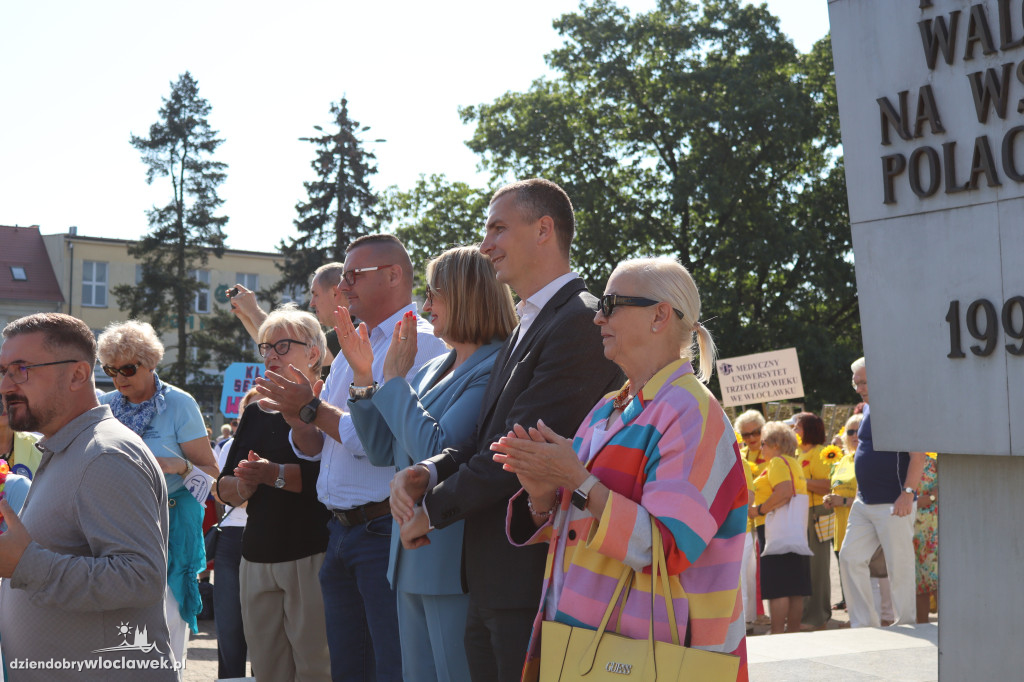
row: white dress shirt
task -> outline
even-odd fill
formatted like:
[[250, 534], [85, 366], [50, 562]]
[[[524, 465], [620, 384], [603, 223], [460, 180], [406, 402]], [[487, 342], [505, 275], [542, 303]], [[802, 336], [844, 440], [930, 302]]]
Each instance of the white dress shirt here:
[[[559, 290], [570, 282], [579, 277], [577, 273], [569, 272], [553, 280], [529, 297], [516, 304], [516, 310], [520, 320], [518, 330], [514, 333], [515, 339], [514, 350], [525, 335], [544, 307]], [[419, 463], [429, 471], [428, 490], [436, 486], [439, 482], [435, 465], [430, 460]], [[503, 355], [499, 351], [499, 358]]]
[[544, 307], [559, 290], [571, 281], [579, 277], [578, 273], [570, 272], [553, 280], [529, 297], [516, 304], [516, 310], [520, 320], [518, 333], [513, 350], [518, 346], [519, 342], [528, 332], [534, 321]]
[[[338, 428], [341, 443], [324, 433], [324, 444], [321, 453], [310, 456], [299, 451], [292, 442], [293, 449], [298, 457], [312, 461], [320, 461], [320, 472], [317, 485], [318, 499], [329, 509], [345, 510], [386, 499], [389, 495], [389, 484], [395, 472], [394, 466], [377, 467], [369, 461], [359, 440], [350, 414], [343, 411]], [[320, 396], [322, 400], [342, 409], [346, 406], [354, 373], [343, 354], [339, 353], [335, 358]], [[394, 329], [408, 310], [416, 313], [417, 309], [414, 303], [397, 311], [370, 332], [370, 341], [374, 356], [372, 375], [377, 382], [382, 381], [384, 360], [392, 338]], [[412, 378], [424, 363], [448, 351], [443, 341], [433, 335], [433, 326], [417, 314], [417, 352], [414, 365], [405, 378]]]

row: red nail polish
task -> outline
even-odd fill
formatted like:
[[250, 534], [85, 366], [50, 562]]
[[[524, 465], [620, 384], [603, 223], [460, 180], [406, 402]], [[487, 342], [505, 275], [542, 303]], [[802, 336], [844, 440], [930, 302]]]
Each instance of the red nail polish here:
[[415, 313], [414, 312], [410, 310], [411, 311], [407, 311], [404, 316], [408, 318], [412, 318], [415, 317]]

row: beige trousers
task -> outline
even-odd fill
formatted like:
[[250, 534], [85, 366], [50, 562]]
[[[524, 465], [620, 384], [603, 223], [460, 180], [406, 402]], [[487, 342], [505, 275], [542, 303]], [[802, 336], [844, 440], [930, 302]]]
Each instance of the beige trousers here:
[[241, 605], [243, 624], [252, 670], [257, 680], [272, 682], [330, 680], [330, 661], [327, 643], [323, 601], [318, 576], [325, 555], [321, 553], [295, 561], [275, 563], [256, 563], [242, 559], [240, 565]]

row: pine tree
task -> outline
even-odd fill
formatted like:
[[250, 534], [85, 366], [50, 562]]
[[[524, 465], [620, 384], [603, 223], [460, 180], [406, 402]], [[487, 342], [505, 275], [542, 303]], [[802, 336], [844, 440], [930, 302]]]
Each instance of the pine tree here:
[[336, 132], [325, 132], [321, 126], [313, 126], [321, 135], [301, 139], [313, 145], [316, 151], [311, 165], [318, 179], [303, 183], [309, 197], [296, 204], [297, 218], [294, 222], [299, 234], [295, 237], [282, 241], [279, 247], [285, 258], [278, 290], [290, 286], [304, 289], [312, 272], [324, 262], [343, 261], [346, 247], [356, 238], [374, 231], [378, 216], [376, 208], [379, 199], [369, 185], [369, 177], [376, 173], [375, 154], [364, 149], [360, 135], [370, 129], [349, 117], [347, 100], [343, 97], [338, 103], [332, 103], [330, 110]]
[[136, 286], [120, 285], [113, 290], [119, 306], [133, 317], [144, 317], [159, 331], [170, 327], [177, 328], [176, 358], [166, 377], [170, 382], [184, 387], [190, 383], [189, 333], [188, 322], [190, 307], [201, 284], [193, 277], [193, 271], [205, 265], [211, 253], [220, 258], [224, 249], [226, 216], [214, 215], [223, 202], [216, 190], [225, 179], [227, 165], [211, 158], [223, 141], [207, 121], [212, 108], [207, 100], [199, 96], [198, 82], [186, 71], [171, 87], [171, 97], [164, 98], [158, 121], [151, 126], [147, 137], [131, 136], [131, 145], [139, 150], [147, 168], [147, 184], [159, 178], [169, 178], [173, 194], [168, 204], [147, 210], [150, 230], [141, 240], [129, 248], [129, 254], [141, 260], [141, 276]]

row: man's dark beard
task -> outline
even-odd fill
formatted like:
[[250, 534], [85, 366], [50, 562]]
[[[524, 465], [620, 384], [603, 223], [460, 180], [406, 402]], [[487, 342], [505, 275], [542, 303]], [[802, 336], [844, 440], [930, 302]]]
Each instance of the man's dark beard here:
[[[17, 397], [12, 400], [8, 396], [4, 401], [10, 428], [16, 431], [38, 431], [41, 425], [40, 421], [37, 416], [33, 414], [26, 398]], [[24, 414], [20, 414], [16, 417], [11, 411], [12, 405], [18, 405], [19, 403], [25, 406]]]

